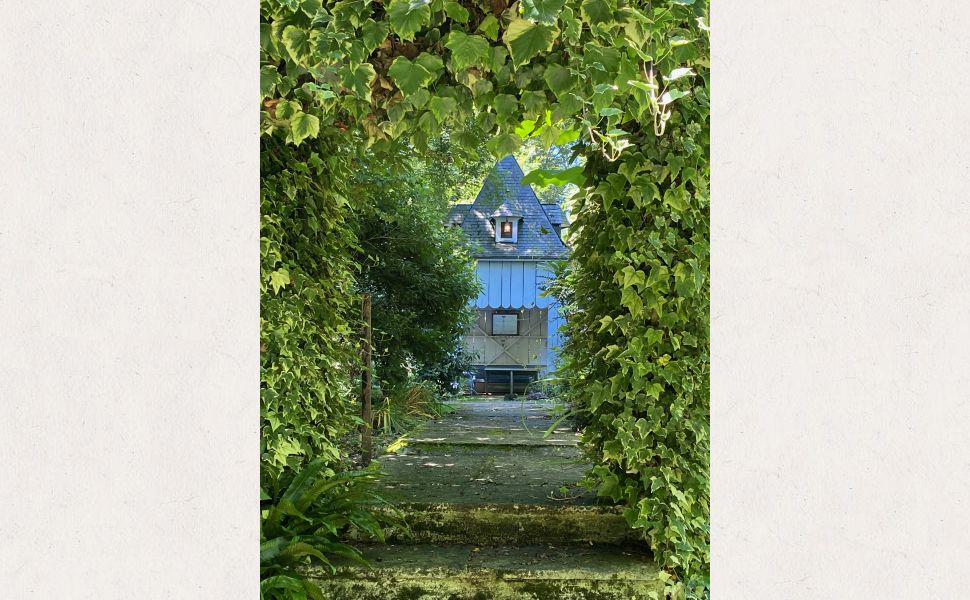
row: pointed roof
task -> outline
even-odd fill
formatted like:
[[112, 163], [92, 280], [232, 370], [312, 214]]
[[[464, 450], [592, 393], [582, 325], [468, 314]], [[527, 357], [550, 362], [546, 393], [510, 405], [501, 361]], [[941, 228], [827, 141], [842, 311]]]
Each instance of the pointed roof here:
[[[453, 205], [447, 220], [450, 225], [460, 225], [473, 247], [473, 255], [478, 258], [498, 259], [502, 258], [551, 259], [564, 257], [568, 251], [555, 230], [547, 212], [530, 186], [520, 182], [525, 175], [513, 155], [509, 155], [498, 162], [486, 178], [478, 195], [473, 203]], [[519, 217], [517, 243], [495, 242], [495, 217]]]
[[561, 208], [558, 204], [550, 203], [543, 203], [542, 206], [546, 213], [550, 221], [554, 225], [569, 225], [568, 221], [565, 217]]

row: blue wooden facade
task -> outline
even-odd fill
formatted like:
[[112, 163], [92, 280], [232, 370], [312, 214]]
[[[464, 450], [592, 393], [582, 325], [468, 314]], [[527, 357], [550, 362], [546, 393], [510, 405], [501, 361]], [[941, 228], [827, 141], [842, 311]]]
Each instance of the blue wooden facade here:
[[562, 229], [568, 225], [558, 205], [543, 205], [530, 186], [521, 184], [523, 173], [514, 157], [509, 156], [499, 162], [487, 178], [473, 203], [455, 205], [449, 216], [448, 225], [462, 227], [476, 260], [481, 292], [474, 302], [479, 318], [465, 335], [465, 347], [478, 357], [476, 367], [479, 391], [506, 392], [510, 389], [520, 393], [526, 382], [554, 371], [560, 346], [562, 318], [556, 300], [541, 294], [552, 276], [550, 261], [566, 258], [568, 250], [562, 240]]

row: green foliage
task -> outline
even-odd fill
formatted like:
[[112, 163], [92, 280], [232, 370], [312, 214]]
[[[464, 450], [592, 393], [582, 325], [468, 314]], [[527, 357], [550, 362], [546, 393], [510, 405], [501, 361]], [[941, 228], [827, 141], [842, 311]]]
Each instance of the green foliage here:
[[[525, 0], [521, 3], [394, 0], [386, 4], [347, 0], [318, 4], [285, 0], [261, 1], [261, 132], [276, 145], [296, 145], [306, 155], [295, 163], [311, 165], [307, 147], [335, 139], [351, 140], [380, 154], [392, 152], [403, 135], [422, 153], [448, 127], [460, 131], [455, 151], [472, 157], [476, 139], [497, 154], [513, 152], [535, 138], [545, 147], [575, 143], [585, 164], [574, 200], [571, 240], [575, 248], [568, 282], [573, 299], [563, 366], [573, 401], [590, 419], [583, 440], [598, 462], [592, 475], [601, 494], [625, 503], [630, 524], [641, 529], [669, 574], [669, 593], [678, 597], [705, 593], [709, 563], [709, 501], [708, 80], [709, 55], [707, 1]], [[284, 258], [264, 263], [264, 300], [301, 294], [321, 255], [338, 283], [318, 284], [322, 308], [303, 300], [308, 316], [296, 316], [297, 303], [264, 311], [264, 327], [304, 340], [303, 346], [287, 346], [305, 368], [292, 377], [312, 384], [282, 381], [292, 372], [278, 368], [279, 360], [292, 360], [281, 346], [263, 364], [273, 374], [272, 390], [294, 385], [295, 398], [339, 404], [341, 377], [331, 369], [337, 364], [346, 304], [352, 296], [346, 239], [338, 235], [298, 254], [289, 234], [272, 233]], [[316, 212], [281, 205], [320, 195], [327, 224], [350, 209], [331, 207], [349, 179], [346, 147], [336, 147], [318, 154], [317, 190], [299, 179], [301, 167], [277, 175], [263, 195], [274, 200], [270, 225], [304, 231]], [[295, 411], [300, 426], [282, 425], [284, 430], [304, 431], [305, 407]], [[306, 370], [319, 362], [323, 376]]]
[[[354, 359], [348, 339], [352, 332], [348, 319], [352, 306], [353, 262], [346, 249], [356, 244], [348, 223], [346, 183], [350, 178], [345, 149], [333, 140], [320, 137], [298, 147], [284, 145], [270, 137], [264, 137], [262, 158], [260, 266], [261, 270], [261, 325], [260, 329], [261, 385], [261, 462], [264, 486], [288, 468], [296, 468], [313, 457], [325, 457], [335, 463], [340, 457], [335, 441], [347, 430], [349, 377], [345, 365]], [[319, 173], [339, 176], [322, 178]]]
[[542, 133], [537, 137], [530, 137], [516, 155], [526, 174], [522, 181], [531, 185], [542, 203], [553, 203], [563, 206], [567, 204], [566, 199], [573, 195], [585, 181], [582, 171], [584, 161], [580, 155], [581, 148], [574, 142], [558, 143], [559, 134], [557, 129], [546, 127], [545, 130], [552, 130], [557, 136], [557, 142], [548, 147], [541, 139]]
[[440, 392], [450, 394], [458, 392], [466, 384], [471, 372], [471, 369], [476, 357], [462, 346], [463, 336], [457, 336], [453, 344], [454, 349], [447, 354], [444, 359], [420, 367], [417, 372], [418, 377], [421, 381], [425, 381], [434, 384]]
[[437, 418], [445, 412], [445, 406], [441, 401], [439, 397], [440, 392], [431, 383], [419, 381], [402, 384], [387, 391], [374, 410], [375, 422], [375, 428], [382, 431], [386, 434], [394, 434], [401, 433], [411, 428], [421, 419]]
[[433, 179], [429, 178], [422, 161], [412, 158], [404, 148], [399, 155], [386, 154], [380, 159], [361, 161], [353, 183], [357, 196], [366, 200], [359, 219], [360, 252], [355, 255], [361, 269], [357, 280], [358, 289], [372, 297], [373, 339], [378, 376], [385, 387], [398, 385], [409, 379], [409, 369], [434, 369], [436, 365], [449, 362], [459, 349], [462, 333], [473, 316], [467, 305], [480, 291], [473, 263], [466, 250], [460, 231], [442, 226], [449, 204]]
[[537, 54], [551, 50], [554, 41], [558, 33], [558, 29], [554, 27], [535, 23], [527, 19], [520, 19], [516, 18], [511, 21], [505, 32], [504, 40], [509, 49], [515, 66], [521, 65]]
[[[569, 376], [571, 402], [585, 413], [584, 442], [599, 459], [591, 477], [599, 483], [599, 494], [627, 504], [626, 518], [633, 527], [642, 528], [654, 551], [681, 578], [670, 581], [673, 594], [702, 594], [708, 586], [709, 544], [709, 231], [707, 103], [683, 102], [655, 144], [636, 144], [613, 161], [591, 155], [584, 170], [586, 181], [575, 200], [576, 214], [570, 238], [573, 244], [572, 271], [566, 279], [572, 299], [567, 322], [564, 372]], [[695, 96], [706, 97], [706, 88], [699, 88]]]
[[297, 472], [288, 472], [292, 478], [282, 492], [271, 496], [264, 490], [262, 495], [260, 552], [261, 598], [277, 600], [306, 598], [323, 599], [322, 591], [300, 571], [313, 558], [334, 569], [332, 558], [341, 557], [367, 565], [357, 550], [339, 540], [349, 528], [355, 528], [378, 540], [383, 540], [383, 526], [389, 518], [392, 525], [400, 525], [400, 519], [372, 509], [384, 501], [368, 489], [377, 475], [368, 471], [337, 474], [326, 466], [326, 459], [314, 459]]

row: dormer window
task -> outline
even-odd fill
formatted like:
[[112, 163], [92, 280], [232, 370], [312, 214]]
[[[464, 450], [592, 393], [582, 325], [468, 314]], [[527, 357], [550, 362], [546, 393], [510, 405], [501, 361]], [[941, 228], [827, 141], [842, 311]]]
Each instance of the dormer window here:
[[495, 221], [495, 242], [513, 243], [517, 242], [518, 217], [498, 217]]

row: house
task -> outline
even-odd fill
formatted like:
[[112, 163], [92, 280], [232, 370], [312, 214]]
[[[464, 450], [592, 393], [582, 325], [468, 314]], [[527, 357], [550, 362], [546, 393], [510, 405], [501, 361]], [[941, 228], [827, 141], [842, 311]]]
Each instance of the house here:
[[565, 258], [569, 251], [562, 240], [563, 229], [569, 225], [557, 204], [542, 204], [530, 186], [522, 184], [523, 170], [512, 155], [498, 162], [486, 179], [474, 202], [454, 205], [447, 220], [448, 226], [461, 227], [477, 261], [477, 271], [482, 291], [474, 303], [478, 319], [465, 334], [465, 348], [475, 356], [475, 389], [480, 393], [522, 393], [528, 383], [554, 371], [560, 339], [559, 330], [562, 320], [555, 299], [541, 296], [552, 273], [550, 261]]

